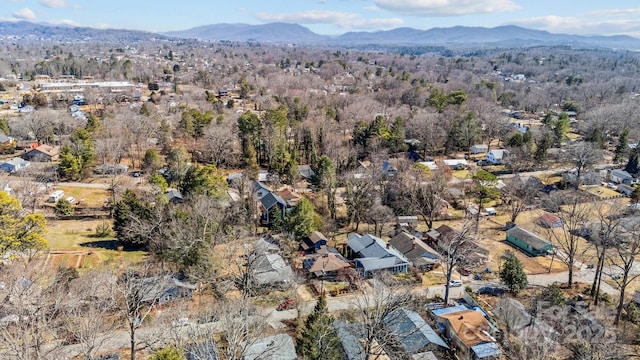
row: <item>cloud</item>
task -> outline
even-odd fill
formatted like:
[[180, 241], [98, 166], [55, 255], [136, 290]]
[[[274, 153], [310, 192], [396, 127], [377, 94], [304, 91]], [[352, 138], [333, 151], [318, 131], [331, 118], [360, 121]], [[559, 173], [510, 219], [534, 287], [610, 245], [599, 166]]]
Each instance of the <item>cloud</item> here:
[[38, 3], [43, 6], [50, 8], [63, 8], [72, 7], [72, 5], [71, 5], [64, 0], [39, 0]]
[[591, 11], [585, 14], [585, 15], [590, 16], [617, 16], [632, 15], [636, 15], [640, 14], [640, 8], [630, 8], [628, 9], [606, 9]]
[[510, 24], [518, 25], [533, 29], [544, 30], [554, 33], [574, 34], [585, 35], [612, 35], [625, 34], [633, 36], [640, 37], [640, 19], [634, 16], [627, 18], [615, 18], [607, 17], [600, 13], [589, 16], [586, 14], [579, 14], [574, 17], [570, 16], [565, 17], [552, 15], [536, 17], [524, 19], [517, 19], [510, 22]]
[[406, 0], [402, 1], [396, 0], [374, 0], [375, 5], [382, 9], [405, 15], [432, 17], [454, 16], [483, 13], [488, 13], [512, 11], [521, 8], [511, 0]]
[[13, 16], [19, 19], [26, 20], [35, 20], [36, 16], [33, 11], [28, 8], [24, 8], [22, 9], [17, 11], [13, 13]]
[[633, 36], [640, 37], [640, 19], [635, 16], [628, 18], [608, 18], [600, 14], [594, 14], [590, 17], [585, 14], [579, 14], [575, 17], [547, 16], [522, 19], [517, 19], [510, 22], [512, 24], [518, 25], [529, 28], [548, 31], [552, 33], [562, 33], [586, 35], [590, 35], [594, 34], [601, 35], [610, 35], [625, 34]]
[[399, 18], [382, 18], [366, 19], [362, 18], [360, 14], [356, 13], [319, 10], [310, 11], [295, 13], [260, 13], [256, 14], [257, 18], [263, 21], [278, 22], [289, 22], [303, 24], [333, 24], [345, 29], [373, 29], [390, 28], [397, 27], [405, 22]]
[[292, 22], [304, 24], [341, 24], [357, 18], [361, 15], [354, 13], [319, 10], [312, 10], [298, 13], [262, 13], [256, 14], [257, 18], [264, 21]]
[[82, 25], [70, 19], [61, 19], [59, 20], [54, 20], [46, 21], [49, 23], [55, 25], [65, 25], [75, 27], [79, 27]]

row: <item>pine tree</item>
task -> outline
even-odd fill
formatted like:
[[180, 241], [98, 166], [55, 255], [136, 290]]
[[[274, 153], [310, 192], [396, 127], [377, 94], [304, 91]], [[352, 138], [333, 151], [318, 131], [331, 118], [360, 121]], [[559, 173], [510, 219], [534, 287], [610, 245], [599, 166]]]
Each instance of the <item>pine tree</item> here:
[[503, 256], [506, 260], [500, 272], [500, 277], [503, 283], [505, 283], [509, 289], [512, 293], [516, 293], [523, 289], [527, 287], [528, 283], [527, 277], [523, 270], [523, 266], [519, 259], [511, 252], [507, 251]]
[[328, 310], [325, 297], [321, 295], [313, 311], [306, 319], [300, 336], [297, 343], [298, 351], [304, 360], [324, 360], [343, 359], [341, 344], [336, 331], [332, 324], [334, 320]]

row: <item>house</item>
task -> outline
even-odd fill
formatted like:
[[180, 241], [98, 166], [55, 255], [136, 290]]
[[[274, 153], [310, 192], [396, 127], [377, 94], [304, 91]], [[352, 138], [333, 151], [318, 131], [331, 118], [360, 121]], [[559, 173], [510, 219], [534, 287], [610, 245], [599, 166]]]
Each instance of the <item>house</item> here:
[[618, 184], [617, 191], [620, 193], [626, 195], [624, 196], [630, 197], [632, 194], [634, 190], [634, 187], [631, 186], [626, 184], [620, 184], [619, 186]]
[[438, 167], [435, 161], [425, 161], [416, 163], [427, 168], [432, 171], [436, 171], [438, 168]]
[[358, 330], [355, 325], [342, 320], [334, 320], [333, 325], [336, 330], [341, 343], [346, 360], [366, 360], [367, 356], [359, 340], [361, 336], [357, 336]]
[[492, 150], [487, 153], [486, 156], [485, 160], [487, 163], [496, 165], [501, 164], [504, 157], [504, 156], [508, 154], [508, 151], [504, 149], [495, 149], [497, 150]]
[[256, 200], [260, 209], [261, 215], [260, 219], [262, 223], [267, 224], [271, 222], [271, 218], [275, 213], [284, 218], [287, 207], [287, 202], [278, 195], [272, 192], [263, 182], [255, 181], [253, 184], [253, 189], [254, 197]]
[[228, 96], [228, 89], [226, 88], [222, 88], [218, 90], [218, 96], [221, 97]]
[[491, 334], [492, 328], [482, 312], [468, 309], [450, 312], [438, 316], [437, 319], [438, 326], [443, 332], [452, 346], [456, 348], [456, 355], [458, 359], [496, 359], [501, 355], [501, 351], [497, 345], [496, 340]]
[[391, 162], [389, 161], [384, 161], [382, 165], [382, 173], [387, 176], [392, 177], [396, 175], [397, 175], [398, 170], [397, 167], [393, 166]]
[[470, 152], [472, 154], [477, 154], [486, 153], [488, 150], [488, 145], [482, 144], [476, 144], [471, 147]]
[[404, 308], [398, 308], [384, 317], [383, 321], [390, 332], [395, 335], [406, 352], [410, 354], [415, 354], [423, 351], [432, 344], [449, 350], [449, 346], [445, 342], [425, 321], [418, 313]]
[[179, 280], [174, 277], [169, 275], [165, 275], [141, 279], [142, 299], [143, 302], [163, 304], [184, 299], [191, 299], [196, 288], [196, 286]]
[[347, 240], [347, 245], [350, 258], [355, 258], [356, 269], [363, 277], [368, 278], [372, 276], [374, 272], [381, 271], [390, 271], [393, 273], [406, 273], [410, 264], [409, 260], [399, 251], [383, 240], [369, 234], [361, 235], [353, 233]]
[[406, 232], [402, 231], [395, 235], [389, 242], [392, 246], [402, 253], [405, 257], [411, 261], [414, 266], [424, 271], [429, 271], [437, 264], [440, 262], [440, 256], [438, 252], [430, 247], [417, 237]]
[[562, 227], [564, 224], [563, 220], [561, 219], [557, 216], [550, 213], [545, 212], [544, 214], [539, 217], [538, 221], [540, 225], [547, 228]]
[[269, 237], [261, 237], [254, 242], [253, 245], [254, 252], [257, 254], [275, 254], [280, 251], [280, 247], [278, 243], [273, 239]]
[[333, 250], [329, 250], [324, 254], [314, 254], [306, 256], [303, 260], [303, 268], [308, 271], [309, 274], [314, 276], [317, 278], [333, 278], [337, 277], [340, 271], [351, 267], [351, 264], [341, 255], [334, 248]]
[[259, 254], [250, 256], [250, 265], [254, 280], [257, 285], [263, 286], [267, 285], [274, 286], [291, 283], [293, 278], [293, 272], [291, 268], [279, 254]]
[[556, 247], [548, 241], [536, 235], [529, 231], [514, 225], [514, 226], [506, 231], [506, 241], [514, 245], [532, 256], [538, 256], [550, 254], [555, 252]]
[[22, 157], [24, 160], [38, 162], [51, 162], [59, 160], [59, 148], [54, 146], [46, 145], [41, 145], [36, 148], [31, 150], [23, 155]]
[[289, 208], [293, 207], [302, 199], [302, 195], [295, 191], [288, 188], [285, 188], [278, 193], [278, 196], [284, 200]]
[[123, 174], [127, 172], [129, 168], [128, 165], [120, 164], [104, 164], [96, 166], [93, 170], [95, 174], [105, 175], [106, 174]]
[[31, 164], [29, 162], [21, 158], [17, 157], [8, 160], [1, 163], [0, 164], [0, 170], [10, 173], [13, 173], [26, 168]]
[[397, 224], [401, 225], [402, 226], [407, 226], [414, 227], [417, 225], [419, 221], [417, 216], [397, 216]]
[[466, 160], [462, 159], [446, 159], [441, 162], [446, 166], [447, 166], [452, 170], [463, 170], [467, 168], [468, 167], [468, 163]]
[[626, 171], [624, 170], [619, 169], [615, 169], [610, 172], [609, 177], [610, 181], [619, 184], [630, 184], [634, 182], [634, 180], [633, 176]]
[[298, 172], [300, 176], [306, 180], [310, 180], [311, 179], [315, 176], [315, 172], [312, 169], [310, 165], [298, 165]]
[[301, 250], [307, 253], [314, 253], [318, 251], [322, 247], [327, 245], [327, 239], [322, 233], [318, 231], [313, 231], [308, 237], [304, 238], [300, 245]]
[[0, 132], [0, 147], [6, 148], [7, 147], [13, 147], [15, 144], [15, 140], [11, 137], [8, 136], [1, 131]]
[[245, 354], [242, 356], [242, 360], [295, 360], [298, 358], [296, 352], [293, 340], [288, 334], [278, 334], [276, 335], [267, 337], [256, 341], [247, 347]]
[[184, 199], [183, 200], [183, 196], [179, 190], [175, 189], [171, 189], [166, 191], [164, 195], [168, 202], [176, 204], [178, 203], [182, 203]]

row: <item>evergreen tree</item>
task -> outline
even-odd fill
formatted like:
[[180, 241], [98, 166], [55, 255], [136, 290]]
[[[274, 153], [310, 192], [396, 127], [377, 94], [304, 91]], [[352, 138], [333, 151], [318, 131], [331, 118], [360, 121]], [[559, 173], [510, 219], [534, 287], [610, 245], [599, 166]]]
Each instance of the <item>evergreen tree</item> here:
[[119, 241], [126, 245], [131, 246], [143, 247], [147, 245], [147, 240], [138, 235], [133, 235], [128, 231], [128, 227], [133, 220], [141, 221], [148, 220], [151, 216], [151, 210], [148, 204], [143, 202], [130, 190], [126, 190], [122, 197], [123, 198], [114, 205], [114, 219], [113, 228]]
[[633, 175], [640, 173], [640, 147], [637, 147], [632, 150], [628, 161], [626, 166], [625, 167], [625, 171]]
[[302, 198], [286, 216], [285, 221], [287, 230], [292, 231], [297, 241], [300, 240], [310, 235], [313, 231], [317, 230], [316, 216], [313, 205], [307, 198]]
[[70, 202], [65, 199], [61, 198], [56, 203], [55, 207], [55, 211], [56, 215], [61, 216], [70, 216], [74, 215], [75, 210], [73, 206]]
[[615, 149], [613, 161], [614, 163], [618, 163], [621, 162], [627, 150], [628, 144], [628, 139], [630, 131], [628, 128], [625, 128], [620, 135], [618, 143]]
[[325, 296], [321, 296], [318, 301], [313, 311], [306, 319], [300, 336], [297, 342], [297, 349], [303, 359], [310, 360], [343, 359], [342, 347], [337, 332], [333, 326], [334, 319], [329, 312], [327, 306]]
[[509, 289], [514, 294], [527, 287], [528, 283], [527, 277], [524, 271], [523, 266], [519, 259], [511, 252], [507, 251], [502, 257], [506, 259], [500, 272], [500, 279]]

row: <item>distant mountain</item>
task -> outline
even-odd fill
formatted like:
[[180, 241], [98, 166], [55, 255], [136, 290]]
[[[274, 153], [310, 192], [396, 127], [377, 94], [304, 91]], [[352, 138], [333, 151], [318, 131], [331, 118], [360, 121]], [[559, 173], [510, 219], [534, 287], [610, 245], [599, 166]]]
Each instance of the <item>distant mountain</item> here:
[[25, 21], [14, 22], [4, 21], [0, 23], [0, 37], [12, 37], [27, 40], [69, 41], [93, 42], [125, 42], [129, 43], [151, 41], [161, 39], [168, 39], [163, 35], [149, 32], [130, 30], [106, 29], [97, 29], [85, 27], [75, 27], [68, 25], [54, 25], [43, 23], [33, 23]]
[[238, 24], [221, 24], [202, 26], [187, 30], [165, 33], [168, 37], [193, 38], [201, 40], [224, 40], [244, 42], [249, 41], [272, 43], [292, 43], [297, 44], [351, 46], [366, 45], [392, 46], [407, 45], [476, 45], [507, 46], [562, 45], [578, 47], [596, 47], [634, 49], [640, 50], [640, 39], [627, 36], [587, 36], [560, 34], [553, 34], [546, 31], [533, 30], [511, 25], [491, 28], [458, 26], [447, 28], [434, 28], [427, 30], [421, 30], [410, 28], [399, 28], [386, 31], [364, 32], [348, 32], [339, 36], [319, 35], [300, 25], [284, 23], [271, 23], [260, 25]]
[[168, 36], [184, 38], [194, 38], [200, 40], [222, 40], [238, 42], [284, 43], [293, 43], [316, 44], [328, 41], [328, 36], [319, 35], [300, 25], [287, 23], [270, 23], [261, 25], [235, 24], [219, 24], [202, 26], [182, 31], [178, 31], [163, 33]]
[[131, 30], [101, 29], [63, 25], [38, 24], [24, 21], [18, 22], [6, 22], [0, 22], [0, 38], [12, 37], [25, 40], [46, 41], [106, 42], [127, 43], [174, 39], [188, 39], [267, 43], [354, 47], [362, 49], [416, 47], [495, 47], [561, 46], [640, 50], [640, 39], [627, 36], [588, 36], [557, 34], [510, 25], [491, 28], [458, 26], [447, 28], [434, 28], [427, 30], [421, 30], [410, 28], [399, 28], [386, 31], [364, 32], [350, 32], [337, 36], [319, 35], [300, 25], [287, 23], [271, 23], [259, 25], [237, 24], [219, 24], [202, 26], [182, 31], [175, 31], [162, 34]]

